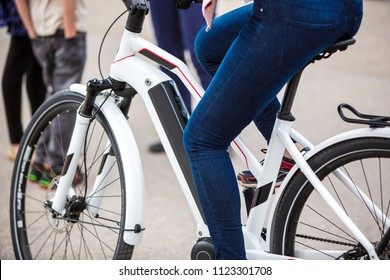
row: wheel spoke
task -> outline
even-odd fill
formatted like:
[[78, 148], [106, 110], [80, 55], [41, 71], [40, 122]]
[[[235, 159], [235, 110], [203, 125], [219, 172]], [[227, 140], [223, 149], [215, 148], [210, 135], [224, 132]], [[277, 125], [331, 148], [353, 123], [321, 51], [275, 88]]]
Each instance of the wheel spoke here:
[[[357, 227], [376, 249], [379, 243], [383, 247], [384, 242], [380, 243], [386, 230], [390, 225], [390, 172], [390, 139], [369, 137], [352, 139], [337, 143], [319, 152], [311, 157], [308, 162], [326, 188]], [[337, 258], [344, 259], [369, 259], [366, 249], [355, 239], [355, 234], [338, 218], [336, 214], [313, 188], [304, 175], [299, 170], [291, 179], [282, 194], [279, 206], [272, 230], [274, 235], [271, 246], [274, 252], [294, 256], [294, 252], [307, 257], [319, 256], [315, 252], [324, 252], [330, 255], [337, 254]], [[385, 247], [384, 252], [380, 257], [386, 259], [390, 258], [390, 251]]]
[[[83, 101], [82, 95], [66, 91], [48, 99], [33, 117], [29, 126], [26, 130], [27, 137], [20, 145], [22, 160], [15, 160], [20, 165], [16, 169], [19, 173], [13, 175], [13, 178], [23, 178], [23, 180], [13, 179], [12, 186], [12, 235], [18, 248], [17, 258], [50, 259], [102, 259], [131, 258], [133, 246], [124, 243], [122, 225], [125, 218], [124, 182], [122, 177], [123, 173], [120, 157], [116, 157], [117, 148], [115, 137], [112, 133], [109, 125], [100, 110], [96, 110], [83, 145], [83, 149], [78, 157], [77, 167], [83, 168], [83, 181], [72, 185], [73, 191], [69, 192], [63, 213], [53, 213], [47, 203], [44, 208], [44, 203], [53, 199], [56, 192], [54, 178], [44, 174], [47, 170], [40, 170], [42, 163], [38, 159], [43, 161], [46, 165], [56, 169], [62, 168], [63, 163], [56, 161], [55, 166], [51, 159], [51, 150], [65, 159], [71, 134], [64, 133], [67, 127], [73, 129], [75, 112]], [[28, 174], [33, 166], [37, 167], [37, 182], [28, 181]], [[91, 192], [87, 198], [96, 201], [84, 209], [85, 205], [80, 209], [77, 203], [85, 201], [87, 191]], [[45, 178], [50, 184], [48, 188], [44, 189], [37, 186], [38, 181]], [[54, 126], [58, 134], [48, 136], [49, 132]], [[87, 182], [98, 187], [93, 191], [89, 187]], [[108, 152], [110, 156], [110, 161], [104, 161]], [[98, 176], [103, 168], [105, 172], [103, 176]], [[97, 177], [102, 180], [93, 184]], [[102, 166], [102, 162], [107, 162], [107, 166]], [[57, 180], [61, 174], [56, 174]]]

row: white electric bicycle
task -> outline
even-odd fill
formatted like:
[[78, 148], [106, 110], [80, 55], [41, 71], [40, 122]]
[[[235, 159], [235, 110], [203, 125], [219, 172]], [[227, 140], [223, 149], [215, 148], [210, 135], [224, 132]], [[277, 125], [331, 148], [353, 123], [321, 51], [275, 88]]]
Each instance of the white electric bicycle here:
[[[182, 144], [182, 135], [189, 116], [175, 84], [158, 66], [163, 66], [178, 76], [198, 102], [205, 92], [184, 63], [140, 36], [144, 20], [148, 12], [148, 0], [123, 0], [128, 10], [128, 17], [122, 39], [108, 78], [89, 81], [87, 86], [76, 84], [47, 100], [34, 115], [24, 135], [15, 164], [11, 185], [10, 216], [13, 243], [16, 259], [130, 259], [135, 246], [141, 242], [143, 233], [147, 229], [144, 225], [144, 181], [139, 150], [128, 121], [138, 121], [129, 112], [132, 99], [138, 94], [145, 104], [196, 222], [198, 239], [191, 251], [191, 259], [214, 258], [214, 249], [195, 189], [188, 159]], [[244, 189], [248, 215], [243, 231], [248, 259], [390, 259], [390, 117], [361, 114], [346, 103], [339, 107], [340, 116], [347, 121], [364, 124], [368, 127], [345, 132], [314, 146], [291, 126], [294, 120], [291, 110], [303, 68], [288, 83], [264, 162], [260, 162], [239, 137], [232, 143], [232, 147], [258, 180], [257, 189]], [[284, 150], [289, 151], [296, 163], [278, 189], [274, 187]], [[51, 135], [56, 140], [45, 142], [45, 130], [60, 123], [73, 129], [70, 143], [63, 141], [62, 135]], [[337, 42], [315, 57], [312, 62], [328, 57], [335, 52], [344, 50], [356, 41], [351, 38]], [[63, 152], [63, 162], [50, 162], [50, 150], [54, 148]], [[303, 156], [296, 148], [292, 139], [309, 149]], [[37, 154], [39, 144], [47, 149], [45, 154]], [[47, 157], [44, 165], [35, 161], [39, 157]]]

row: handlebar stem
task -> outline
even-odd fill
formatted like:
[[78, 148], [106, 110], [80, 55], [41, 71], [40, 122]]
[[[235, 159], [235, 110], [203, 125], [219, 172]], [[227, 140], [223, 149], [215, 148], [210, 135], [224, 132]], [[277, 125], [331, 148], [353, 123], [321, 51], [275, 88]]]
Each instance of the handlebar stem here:
[[132, 32], [137, 33], [141, 33], [143, 26], [144, 20], [149, 11], [149, 0], [122, 0], [126, 6], [126, 7], [129, 12], [128, 18], [126, 24], [126, 29]]

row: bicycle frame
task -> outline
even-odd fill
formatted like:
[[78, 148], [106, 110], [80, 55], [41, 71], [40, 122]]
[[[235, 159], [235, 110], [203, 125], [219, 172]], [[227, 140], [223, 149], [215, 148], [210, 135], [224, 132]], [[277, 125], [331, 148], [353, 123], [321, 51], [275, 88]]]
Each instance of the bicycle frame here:
[[[144, 39], [139, 34], [125, 30], [117, 54], [111, 66], [110, 78], [130, 84], [143, 100], [157, 132], [196, 222], [198, 237], [209, 237], [210, 235], [200, 207], [184, 147], [181, 143], [182, 135], [188, 116], [173, 81], [156, 66], [162, 65], [178, 76], [198, 102], [204, 93], [203, 89], [194, 77], [185, 63]], [[273, 217], [269, 214], [274, 212], [278, 201], [290, 178], [300, 169], [337, 215], [367, 251], [372, 259], [379, 259], [373, 246], [350, 219], [328, 192], [305, 160], [309, 158], [325, 147], [342, 140], [365, 135], [381, 137], [389, 137], [390, 129], [361, 129], [344, 133], [327, 140], [316, 147], [291, 127], [293, 122], [277, 119], [264, 164], [262, 165], [239, 136], [231, 145], [246, 165], [259, 180], [254, 202], [243, 230], [248, 259], [289, 259], [289, 257], [269, 254], [269, 237], [266, 241], [259, 237], [264, 226], [270, 231]], [[144, 226], [144, 181], [140, 156], [135, 139], [126, 118], [112, 99], [106, 100], [104, 94], [97, 97], [95, 103], [102, 111], [112, 126], [119, 145], [119, 152], [126, 172], [125, 176], [126, 196], [127, 209], [124, 229], [124, 242], [134, 245], [141, 243]], [[86, 136], [89, 118], [78, 114], [68, 154], [70, 164], [67, 173], [62, 175], [53, 202], [52, 209], [58, 213], [63, 213], [67, 194], [73, 190], [69, 186], [76, 168], [84, 137]], [[289, 151], [295, 161], [296, 165], [283, 182], [279, 191], [273, 196], [278, 169], [285, 149]], [[304, 158], [296, 148], [291, 138], [292, 137], [304, 146], [311, 149]], [[72, 85], [71, 90], [86, 95], [86, 88], [82, 85]], [[350, 182], [340, 172], [339, 176], [351, 190]], [[92, 192], [100, 191], [96, 182]], [[97, 200], [88, 202], [95, 205], [101, 203]], [[390, 227], [390, 221], [386, 219], [386, 226]]]

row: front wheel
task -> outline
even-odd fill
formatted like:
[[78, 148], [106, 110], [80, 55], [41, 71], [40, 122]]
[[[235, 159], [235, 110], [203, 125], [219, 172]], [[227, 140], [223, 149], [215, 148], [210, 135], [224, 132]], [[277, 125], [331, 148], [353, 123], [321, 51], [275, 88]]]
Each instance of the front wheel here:
[[[124, 176], [121, 158], [118, 152], [118, 147], [111, 128], [101, 111], [95, 109], [83, 147], [77, 169], [70, 189], [66, 208], [68, 212], [62, 215], [54, 215], [44, 204], [51, 201], [56, 191], [56, 186], [61, 177], [61, 173], [67, 151], [74, 126], [77, 110], [85, 98], [77, 93], [66, 90], [53, 96], [46, 101], [34, 115], [28, 127], [20, 144], [20, 149], [16, 159], [12, 179], [10, 205], [10, 217], [12, 238], [16, 259], [128, 259], [132, 257], [133, 247], [123, 242], [125, 215], [126, 211], [125, 198]], [[96, 186], [95, 179], [99, 176], [100, 185]]]
[[[315, 155], [308, 162], [319, 178], [345, 212], [372, 243], [375, 249], [390, 227], [390, 139], [369, 137], [349, 140], [334, 144]], [[368, 259], [368, 254], [351, 233], [326, 204], [301, 172], [297, 172], [291, 179], [277, 206], [272, 226], [271, 249], [273, 253], [309, 259]], [[390, 259], [390, 243], [386, 244], [379, 257], [383, 259]], [[352, 184], [350, 190], [336, 175], [340, 171]]]

